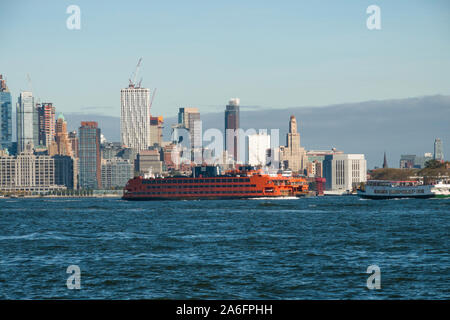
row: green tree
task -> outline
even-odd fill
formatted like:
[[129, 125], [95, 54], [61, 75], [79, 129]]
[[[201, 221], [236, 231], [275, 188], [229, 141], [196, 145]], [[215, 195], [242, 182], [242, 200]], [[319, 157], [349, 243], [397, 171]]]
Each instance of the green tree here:
[[440, 161], [432, 159], [433, 160], [430, 160], [426, 161], [425, 166], [425, 168], [435, 169], [440, 168], [444, 166]]

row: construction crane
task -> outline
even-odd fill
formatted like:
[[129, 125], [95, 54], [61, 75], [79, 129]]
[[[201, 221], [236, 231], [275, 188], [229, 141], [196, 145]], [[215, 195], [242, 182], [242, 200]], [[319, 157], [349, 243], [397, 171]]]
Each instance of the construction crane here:
[[156, 91], [156, 87], [153, 91], [153, 92], [150, 103], [150, 107], [151, 109], [152, 105], [155, 95]]
[[27, 73], [27, 77], [28, 87], [29, 91], [32, 92], [32, 81], [29, 73]]
[[132, 74], [130, 79], [129, 80], [129, 86], [131, 87], [135, 87], [135, 83], [138, 71], [142, 61], [142, 58], [140, 58], [137, 63], [135, 71]]

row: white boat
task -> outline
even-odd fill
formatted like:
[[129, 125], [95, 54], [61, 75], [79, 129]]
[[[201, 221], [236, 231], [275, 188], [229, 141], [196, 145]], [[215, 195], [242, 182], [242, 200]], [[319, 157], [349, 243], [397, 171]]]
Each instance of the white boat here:
[[431, 190], [436, 198], [449, 198], [450, 196], [450, 185], [449, 183], [445, 183], [441, 181], [439, 182], [433, 186]]
[[358, 194], [361, 198], [372, 199], [382, 199], [405, 198], [431, 198], [435, 196], [432, 190], [434, 186], [432, 185], [425, 185], [420, 182], [416, 181], [401, 181], [379, 180], [368, 180], [363, 190], [358, 190]]

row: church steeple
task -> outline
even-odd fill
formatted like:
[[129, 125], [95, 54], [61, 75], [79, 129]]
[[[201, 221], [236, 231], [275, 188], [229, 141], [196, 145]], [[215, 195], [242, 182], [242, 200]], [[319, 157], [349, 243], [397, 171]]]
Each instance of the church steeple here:
[[386, 152], [384, 152], [384, 155], [383, 168], [388, 168], [387, 160], [386, 156]]

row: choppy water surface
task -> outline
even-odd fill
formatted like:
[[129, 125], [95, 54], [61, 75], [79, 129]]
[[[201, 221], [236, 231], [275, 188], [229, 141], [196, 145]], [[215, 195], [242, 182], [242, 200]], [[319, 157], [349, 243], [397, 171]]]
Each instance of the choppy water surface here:
[[[450, 299], [450, 199], [418, 199], [374, 201], [348, 196], [282, 200], [186, 201], [131, 202], [114, 199], [0, 199], [0, 298], [9, 299], [63, 298], [68, 299], [141, 299], [164, 298], [247, 299]], [[69, 265], [78, 265], [81, 270], [81, 290], [69, 290], [66, 286], [67, 275], [66, 270]], [[378, 265], [381, 270], [381, 290], [368, 290], [366, 286], [368, 265]]]

